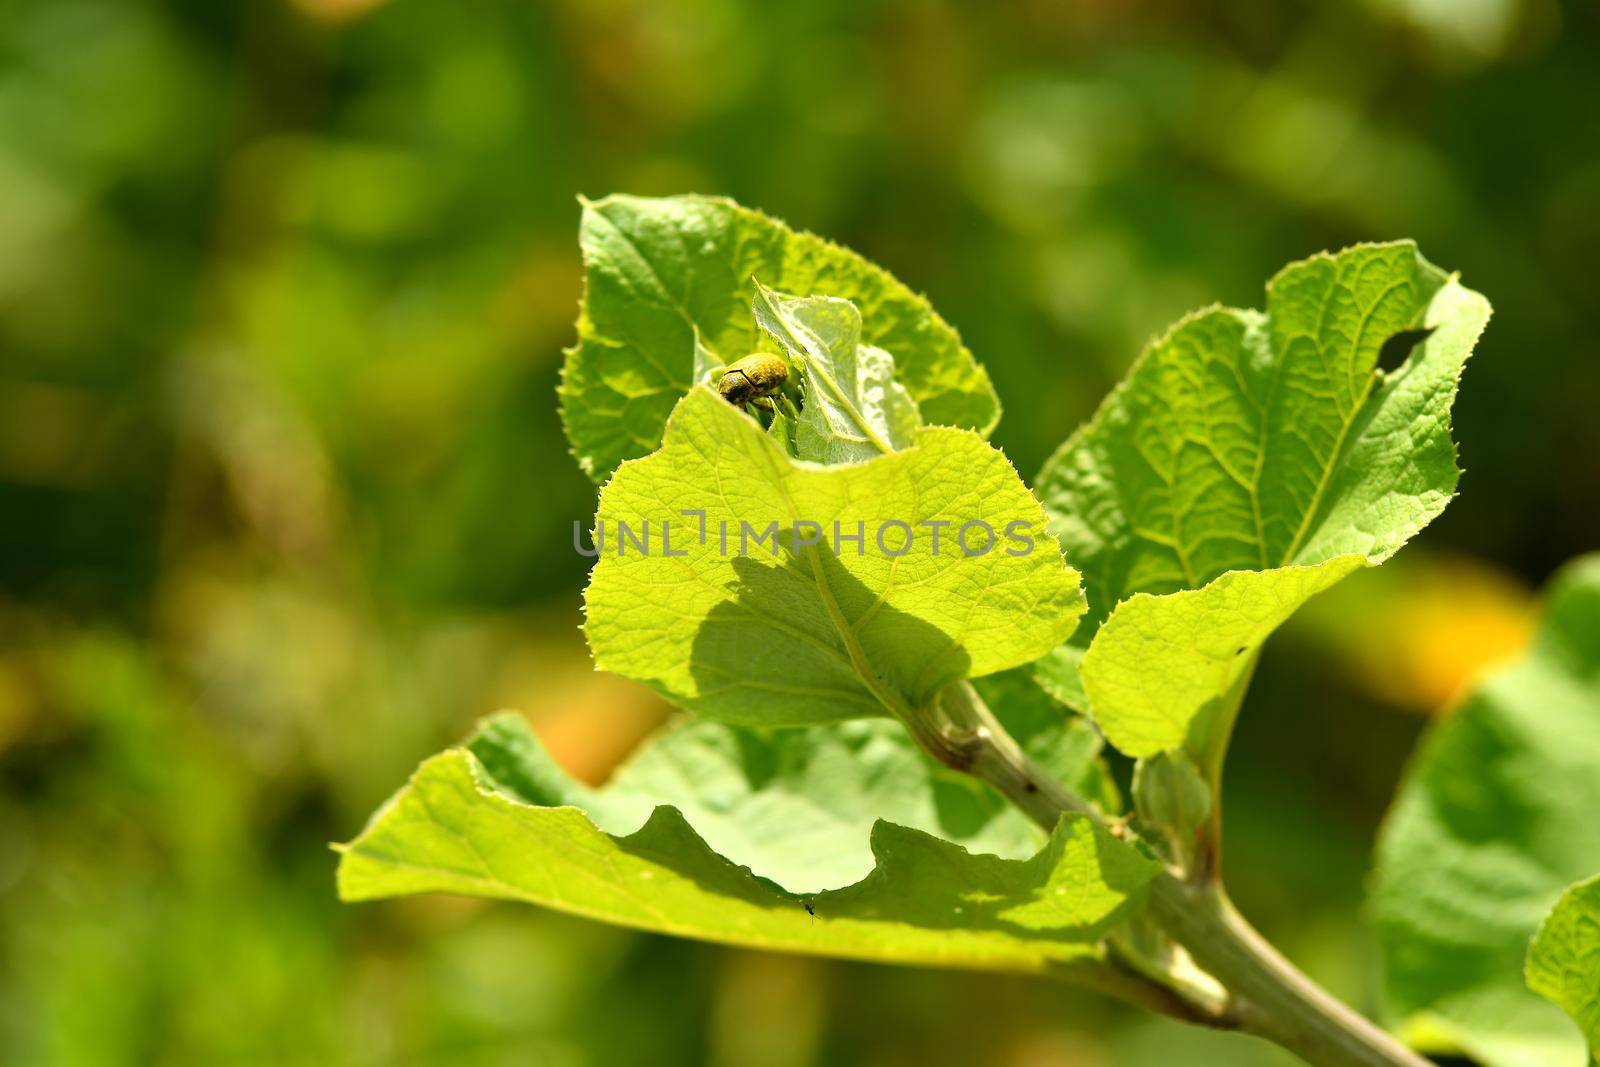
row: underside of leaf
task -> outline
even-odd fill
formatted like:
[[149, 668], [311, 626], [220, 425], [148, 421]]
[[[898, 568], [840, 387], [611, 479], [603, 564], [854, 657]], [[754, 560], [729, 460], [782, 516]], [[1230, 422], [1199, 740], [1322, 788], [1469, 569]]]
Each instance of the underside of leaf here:
[[[932, 834], [971, 850], [1017, 860], [1033, 855], [1043, 842], [1042, 832], [987, 785], [940, 765], [916, 748], [901, 724], [881, 719], [772, 730], [739, 727], [687, 716], [647, 740], [602, 789], [576, 783], [551, 762], [518, 715], [507, 713], [486, 720], [469, 746], [495, 777], [516, 784], [519, 797], [548, 806], [577, 805], [601, 829], [621, 836], [638, 829], [657, 806], [672, 805], [717, 853], [794, 893], [809, 893], [840, 888], [863, 879], [874, 866], [868, 835], [879, 819]], [[997, 716], [1027, 750], [1104, 811], [1115, 812], [1119, 803], [1094, 730], [1033, 689], [1043, 701], [1029, 701], [1025, 673], [1013, 670], [984, 686]]]
[[548, 762], [529, 761], [531, 738], [516, 739], [483, 734], [471, 749], [452, 749], [427, 761], [356, 839], [341, 848], [339, 886], [342, 899], [356, 901], [426, 892], [450, 892], [533, 903], [620, 925], [743, 946], [888, 962], [1040, 973], [1058, 972], [1099, 958], [1101, 936], [1137, 909], [1158, 865], [1082, 816], [1064, 819], [1038, 854], [1017, 861], [976, 854], [927, 834], [879, 821], [870, 835], [875, 867], [857, 884], [807, 897], [790, 894], [712, 851], [675, 808], [658, 806], [636, 832], [614, 835], [604, 831], [576, 806], [541, 806], [555, 784]]

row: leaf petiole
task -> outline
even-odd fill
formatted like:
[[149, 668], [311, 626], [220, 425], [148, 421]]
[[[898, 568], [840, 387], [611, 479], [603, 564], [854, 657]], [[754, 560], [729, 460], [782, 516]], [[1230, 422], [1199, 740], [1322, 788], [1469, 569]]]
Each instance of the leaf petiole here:
[[[1319, 1067], [1431, 1067], [1430, 1062], [1326, 992], [1273, 948], [1235, 909], [1217, 877], [1205, 885], [1190, 884], [1178, 870], [1159, 872], [1150, 883], [1147, 912], [1152, 921], [1228, 993], [1223, 1005], [1204, 997], [1195, 986], [1169, 979], [1164, 987], [1184, 1004], [1189, 1020], [1220, 1029], [1236, 1029], [1271, 1040]], [[1065, 814], [1086, 814], [1115, 834], [1121, 832], [1032, 761], [992, 715], [969, 683], [961, 681], [946, 688], [925, 717], [913, 720], [912, 736], [941, 763], [987, 781], [1049, 833]], [[1140, 975], [1152, 984], [1161, 985], [1161, 980]]]

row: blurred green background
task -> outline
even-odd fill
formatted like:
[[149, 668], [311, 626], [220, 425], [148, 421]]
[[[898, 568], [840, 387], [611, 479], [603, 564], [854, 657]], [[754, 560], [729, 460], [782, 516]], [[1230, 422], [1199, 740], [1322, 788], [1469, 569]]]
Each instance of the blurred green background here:
[[571, 550], [571, 523], [591, 517], [595, 493], [565, 453], [553, 392], [579, 289], [575, 194], [720, 192], [856, 247], [929, 295], [989, 367], [1008, 411], [995, 437], [1026, 474], [1089, 412], [1150, 335], [1198, 304], [1258, 304], [1263, 281], [1287, 260], [1359, 240], [1410, 236], [1497, 306], [1457, 406], [1464, 495], [1401, 560], [1326, 597], [1269, 650], [1231, 765], [1229, 875], [1244, 909], [1316, 975], [1370, 1011], [1378, 1002], [1360, 902], [1372, 835], [1416, 732], [1477, 670], [1522, 642], [1532, 587], [1565, 558], [1600, 544], [1600, 6], [1551, 0], [1382, 0], [1282, 3], [623, 0], [185, 0], [0, 0], [0, 1063], [20, 1065], [412, 1064], [1120, 1067], [1282, 1064], [1255, 1043], [1187, 1032], [1050, 984], [754, 955], [627, 933], [528, 909], [432, 899], [347, 908], [334, 901], [331, 851], [415, 765], [495, 707], [522, 707], [564, 763], [597, 780], [667, 711], [639, 687], [592, 673], [576, 625], [586, 562]]

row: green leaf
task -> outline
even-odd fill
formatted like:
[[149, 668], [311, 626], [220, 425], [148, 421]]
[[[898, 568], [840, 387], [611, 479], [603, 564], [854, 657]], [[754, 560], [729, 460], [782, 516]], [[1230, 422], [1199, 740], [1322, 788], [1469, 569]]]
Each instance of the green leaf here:
[[1184, 863], [1190, 862], [1195, 831], [1206, 822], [1211, 812], [1212, 799], [1211, 790], [1193, 761], [1181, 751], [1161, 753], [1139, 761], [1135, 770], [1133, 788], [1136, 810], [1142, 825], [1165, 836], [1175, 858]]
[[755, 322], [782, 346], [793, 362], [803, 369], [807, 393], [795, 438], [798, 458], [831, 464], [856, 462], [908, 446], [922, 423], [914, 398], [896, 379], [895, 358], [883, 349], [861, 343], [862, 317], [850, 301], [832, 297], [792, 297], [774, 292], [757, 282], [754, 306]]
[[1087, 711], [1090, 706], [1082, 678], [1082, 661], [1087, 651], [1087, 645], [1094, 631], [1080, 623], [1079, 629], [1070, 640], [1058, 646], [1033, 663], [1031, 668], [1036, 679], [1044, 689], [1068, 707], [1080, 711]]
[[706, 344], [700, 330], [697, 326], [693, 331], [693, 357], [691, 379], [692, 384], [708, 384], [715, 385], [712, 375], [726, 365]]
[[[1127, 595], [1198, 588], [1225, 572], [1317, 563], [1352, 551], [1374, 560], [1385, 558], [1442, 510], [1458, 478], [1447, 418], [1460, 369], [1488, 316], [1487, 302], [1424, 261], [1410, 242], [1358, 247], [1292, 264], [1268, 284], [1266, 313], [1216, 307], [1191, 315], [1149, 347], [1091, 420], [1049, 460], [1038, 482], [1055, 530], [1086, 575], [1091, 615], [1098, 621]], [[1379, 351], [1392, 337], [1421, 327], [1432, 331], [1399, 371], [1386, 375], [1375, 372]]]
[[1529, 939], [1568, 885], [1600, 869], [1600, 646], [1600, 554], [1573, 563], [1553, 582], [1541, 630], [1524, 659], [1490, 676], [1427, 739], [1409, 772], [1381, 835], [1373, 902], [1390, 1009], [1417, 1034], [1431, 1035], [1432, 1043], [1462, 1049], [1492, 1067], [1544, 1067], [1583, 1063], [1583, 1044], [1555, 1007], [1525, 988], [1521, 975]]
[[660, 806], [632, 833], [607, 833], [569, 801], [569, 789], [529, 735], [507, 739], [502, 730], [481, 735], [470, 749], [454, 749], [428, 760], [353, 842], [342, 847], [338, 890], [347, 902], [426, 892], [449, 892], [534, 903], [611, 923], [730, 944], [884, 962], [1045, 973], [1096, 960], [1102, 936], [1136, 910], [1158, 865], [1083, 817], [1064, 818], [1042, 850], [1024, 861], [977, 854], [924, 833], [880, 821], [871, 831], [872, 871], [854, 885], [808, 897], [792, 895], [714, 852], [674, 807]]
[[1524, 975], [1529, 988], [1561, 1007], [1578, 1025], [1589, 1047], [1591, 1058], [1600, 1060], [1600, 875], [1573, 886], [1563, 895], [1541, 925], [1530, 945]]
[[[1089, 609], [1072, 642], [1049, 655], [1038, 674], [1064, 701], [1084, 701], [1114, 743], [1138, 755], [1178, 744], [1202, 710], [1223, 699], [1258, 645], [1305, 600], [1357, 566], [1381, 563], [1444, 508], [1459, 478], [1448, 421], [1460, 371], [1489, 315], [1488, 302], [1424, 261], [1410, 242], [1361, 246], [1291, 264], [1268, 284], [1266, 312], [1213, 308], [1191, 315], [1150, 346], [1097, 412], [1048, 462], [1038, 481], [1055, 533], [1084, 573]], [[1427, 330], [1401, 368], [1387, 374], [1377, 366], [1384, 345], [1419, 336]], [[1071, 678], [1080, 656], [1081, 686]]]
[[[1184, 747], [1202, 714], [1242, 682], [1254, 661], [1253, 653], [1302, 603], [1365, 564], [1361, 555], [1341, 555], [1319, 566], [1229, 572], [1200, 589], [1163, 595], [1136, 594], [1117, 608], [1096, 635], [1080, 666], [1090, 708], [1109, 741], [1125, 754], [1141, 758]], [[1197, 757], [1203, 750], [1204, 738], [1188, 746]]]
[[[868, 836], [877, 819], [928, 832], [973, 850], [1016, 859], [1032, 856], [1043, 842], [1043, 833], [995, 792], [976, 780], [941, 766], [918, 750], [900, 724], [886, 720], [861, 720], [795, 729], [762, 730], [687, 717], [648, 740], [603, 789], [589, 789], [554, 770], [518, 716], [507, 714], [486, 721], [471, 746], [497, 779], [523, 783], [519, 795], [533, 803], [579, 805], [601, 829], [621, 835], [638, 828], [657, 805], [672, 804], [714, 851], [793, 892], [815, 892], [859, 882], [874, 866]], [[1053, 723], [1035, 723], [1009, 709], [1002, 714], [1008, 725], [1021, 725], [1020, 737], [1063, 756], [1052, 769], [1103, 794], [1110, 782], [1087, 725], [1058, 714]], [[505, 752], [517, 757], [508, 771], [496, 761]]]
[[660, 199], [615, 196], [584, 204], [580, 235], [586, 270], [585, 296], [578, 323], [579, 342], [568, 353], [560, 389], [562, 414], [572, 448], [584, 471], [603, 482], [620, 461], [649, 453], [656, 447], [670, 411], [695, 381], [696, 333], [713, 363], [730, 363], [757, 349], [758, 333], [751, 316], [750, 297], [753, 276], [783, 291], [834, 296], [852, 300], [865, 316], [864, 341], [896, 354], [899, 380], [917, 402], [926, 421], [990, 432], [999, 416], [999, 405], [987, 376], [951, 328], [921, 298], [878, 267], [850, 251], [723, 199], [693, 196]]
[[[683, 400], [671, 419], [660, 452], [623, 465], [601, 493], [595, 543], [604, 545], [586, 594], [587, 636], [598, 667], [646, 682], [675, 704], [724, 721], [758, 725], [798, 725], [889, 713], [905, 720], [953, 680], [990, 674], [1029, 662], [1065, 638], [1083, 607], [1077, 579], [1044, 529], [1044, 512], [1003, 455], [971, 431], [926, 426], [908, 449], [850, 466], [826, 468], [794, 460], [753, 420], [701, 386]], [[654, 551], [644, 554], [622, 537], [624, 523], [635, 536], [647, 528], [655, 535]], [[672, 556], [660, 539], [666, 522]]]
[[[507, 713], [487, 719], [469, 745], [498, 780], [524, 783], [518, 794], [530, 803], [579, 805], [602, 830], [621, 835], [639, 827], [656, 806], [673, 805], [717, 853], [794, 893], [840, 888], [866, 877], [873, 865], [868, 834], [878, 819], [930, 833], [969, 849], [1016, 860], [1033, 856], [1045, 839], [1036, 826], [984, 783], [938, 764], [916, 747], [900, 724], [878, 718], [770, 731], [686, 717], [647, 740], [602, 789], [592, 789], [575, 782], [551, 764], [519, 715]], [[1110, 814], [1118, 810], [1115, 786], [1100, 756], [1100, 739], [1093, 729], [1049, 700], [1017, 669], [982, 681], [996, 716], [1031, 755]]]

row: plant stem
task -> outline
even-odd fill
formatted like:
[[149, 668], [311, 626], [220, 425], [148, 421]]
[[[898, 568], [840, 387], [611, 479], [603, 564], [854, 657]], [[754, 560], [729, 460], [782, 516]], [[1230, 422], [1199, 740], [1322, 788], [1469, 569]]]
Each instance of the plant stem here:
[[1105, 961], [1068, 964], [1055, 974], [1059, 977], [1149, 1011], [1193, 1025], [1214, 1029], [1237, 1029], [1237, 1024], [1229, 1017], [1196, 1002], [1181, 991], [1151, 979], [1114, 954], [1110, 954]]
[[1271, 1040], [1319, 1067], [1431, 1067], [1430, 1062], [1403, 1046], [1398, 1040], [1333, 997], [1281, 955], [1239, 914], [1220, 886], [1196, 887], [1164, 873], [1152, 881], [1149, 902], [1150, 915], [1174, 940], [1185, 946], [1197, 964], [1221, 982], [1234, 997], [1229, 1012], [1243, 1031]]
[[933, 706], [924, 710], [924, 714], [907, 717], [904, 723], [920, 746], [942, 764], [980, 778], [998, 790], [1048, 833], [1052, 831], [1063, 813], [1094, 815], [1092, 808], [1032, 761], [998, 721], [970, 683], [964, 681], [947, 686]]
[[[1196, 885], [1173, 871], [1164, 870], [1151, 881], [1147, 905], [1149, 918], [1229, 992], [1228, 1003], [1219, 1015], [1214, 1006], [1189, 1002], [1180, 988], [1171, 990], [1190, 1004], [1187, 1013], [1166, 1012], [1191, 1021], [1222, 1028], [1235, 1028], [1278, 1043], [1317, 1067], [1432, 1067], [1431, 1062], [1404, 1047], [1398, 1040], [1330, 995], [1275, 950], [1234, 908], [1216, 877]], [[950, 686], [930, 715], [906, 722], [919, 744], [939, 761], [989, 782], [1046, 831], [1051, 831], [1064, 814], [1081, 814], [1101, 821], [1099, 815], [1031, 760], [1000, 725], [968, 682]]]

